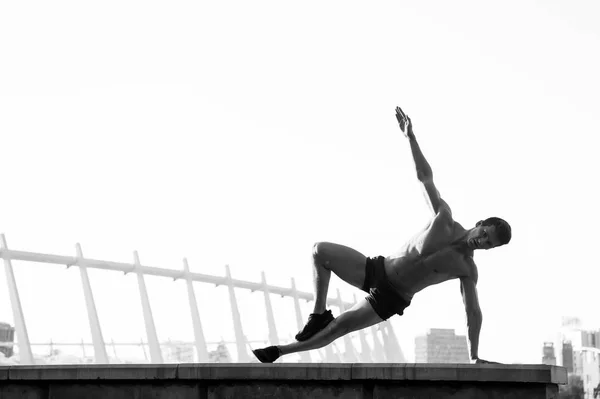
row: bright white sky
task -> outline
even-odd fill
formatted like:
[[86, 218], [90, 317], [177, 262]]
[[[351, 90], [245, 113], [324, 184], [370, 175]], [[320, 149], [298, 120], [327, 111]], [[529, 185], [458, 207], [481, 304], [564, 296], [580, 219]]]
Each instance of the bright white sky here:
[[[370, 2], [340, 1], [295, 3], [278, 1], [160, 2], [4, 2], [0, 7], [0, 116], [2, 191], [0, 198], [0, 228], [12, 249], [74, 256], [77, 241], [88, 258], [131, 262], [137, 249], [143, 264], [180, 269], [186, 256], [193, 271], [222, 276], [228, 263], [235, 278], [259, 281], [263, 269], [270, 283], [287, 286], [295, 276], [299, 289], [311, 291], [311, 244], [322, 239], [351, 246], [368, 256], [389, 255], [426, 224], [430, 215], [415, 175], [409, 147], [393, 115], [398, 104], [411, 116], [419, 142], [434, 171], [436, 184], [459, 222], [468, 227], [490, 215], [505, 218], [513, 226], [513, 240], [508, 246], [475, 255], [479, 270], [479, 295], [484, 317], [480, 348], [481, 357], [504, 362], [540, 363], [543, 341], [552, 337], [562, 314], [576, 314], [596, 329], [600, 324], [595, 295], [600, 274], [597, 265], [597, 193], [600, 72], [600, 5], [593, 1], [515, 1], [496, 3], [474, 1]], [[58, 266], [13, 262], [31, 342], [90, 340], [78, 271]], [[91, 270], [90, 274], [106, 341], [139, 341], [144, 332], [135, 276]], [[404, 316], [391, 319], [407, 358], [412, 361], [414, 336], [433, 326], [467, 331], [458, 280], [430, 288], [417, 296]], [[193, 340], [184, 283], [146, 277], [160, 340]], [[233, 339], [226, 289], [196, 286], [207, 340]], [[267, 338], [262, 294], [237, 292], [248, 339]], [[291, 301], [274, 298], [282, 337], [296, 333]], [[0, 319], [13, 323], [4, 272], [0, 276]], [[346, 300], [363, 293], [332, 279], [331, 296], [339, 286]]]

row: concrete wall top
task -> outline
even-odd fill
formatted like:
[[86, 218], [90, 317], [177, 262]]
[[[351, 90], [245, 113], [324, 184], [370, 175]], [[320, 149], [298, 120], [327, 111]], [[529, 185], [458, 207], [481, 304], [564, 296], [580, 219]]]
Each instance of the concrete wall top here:
[[318, 364], [291, 363], [269, 364], [243, 363], [239, 364], [210, 364], [118, 365], [61, 365], [39, 366], [0, 366], [0, 380], [24, 381], [29, 380], [282, 380], [383, 380], [489, 382], [514, 382], [567, 384], [567, 370], [563, 367], [545, 365], [445, 364], [405, 363], [399, 364], [365, 364], [361, 363], [335, 364], [322, 363]]

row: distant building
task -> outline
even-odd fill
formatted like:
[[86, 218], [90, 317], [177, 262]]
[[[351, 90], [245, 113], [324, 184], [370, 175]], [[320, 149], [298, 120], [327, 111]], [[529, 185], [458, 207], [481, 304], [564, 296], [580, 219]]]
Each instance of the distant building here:
[[594, 389], [598, 387], [600, 383], [600, 330], [588, 330], [584, 329], [581, 319], [574, 317], [563, 317], [561, 327], [557, 337], [558, 346], [557, 351], [559, 358], [557, 363], [567, 369], [567, 371], [580, 377], [583, 383], [585, 398], [594, 398]]
[[600, 349], [600, 331], [596, 330], [597, 331], [583, 331], [581, 332], [582, 336], [581, 338], [583, 347], [590, 347]]
[[562, 366], [566, 368], [568, 373], [573, 373], [574, 369], [574, 360], [573, 347], [571, 342], [569, 341], [564, 341], [562, 344]]
[[556, 365], [556, 359], [554, 347], [554, 343], [550, 342], [545, 342], [544, 344], [543, 351], [542, 364], [549, 365]]
[[583, 348], [595, 348], [600, 349], [600, 330], [584, 330], [582, 321], [576, 317], [563, 317], [561, 327], [555, 341], [555, 346], [557, 358], [557, 364], [566, 367], [572, 366], [571, 355], [571, 351]]
[[600, 384], [600, 349], [588, 347], [588, 348], [577, 349], [573, 351], [574, 357], [574, 373], [580, 376], [583, 382], [585, 395], [584, 398], [593, 398], [594, 389]]
[[417, 336], [415, 339], [415, 361], [418, 363], [470, 363], [470, 359], [466, 337], [461, 335], [455, 335], [455, 329], [429, 329], [426, 335]]
[[4, 343], [4, 345], [0, 345], [0, 350], [7, 358], [12, 356], [14, 352], [13, 353], [14, 335], [15, 329], [9, 323], [0, 322], [0, 343]]

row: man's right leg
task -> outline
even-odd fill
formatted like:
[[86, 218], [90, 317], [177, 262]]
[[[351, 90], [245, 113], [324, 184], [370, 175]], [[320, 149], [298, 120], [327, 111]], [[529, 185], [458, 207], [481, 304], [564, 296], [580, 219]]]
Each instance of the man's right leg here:
[[304, 329], [295, 336], [298, 341], [303, 341], [309, 338], [324, 328], [327, 324], [334, 319], [330, 311], [326, 311], [326, 303], [329, 283], [332, 271], [344, 281], [358, 288], [362, 288], [365, 280], [365, 275], [366, 257], [359, 252], [349, 247], [337, 244], [325, 242], [319, 242], [313, 245], [313, 268], [315, 301], [313, 313], [309, 316], [309, 320]]
[[332, 322], [323, 329], [306, 341], [293, 343], [286, 345], [274, 346], [253, 350], [254, 355], [263, 363], [271, 363], [278, 359], [282, 355], [319, 348], [329, 344], [338, 338], [357, 330], [363, 329], [383, 321], [371, 305], [365, 298], [358, 302], [350, 309], [344, 312]]

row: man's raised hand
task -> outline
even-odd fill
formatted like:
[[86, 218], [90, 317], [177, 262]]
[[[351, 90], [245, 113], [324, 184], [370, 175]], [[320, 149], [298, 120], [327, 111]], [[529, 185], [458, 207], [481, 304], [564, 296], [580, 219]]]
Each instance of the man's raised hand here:
[[402, 131], [405, 135], [407, 138], [412, 139], [414, 136], [412, 129], [412, 123], [410, 117], [404, 113], [400, 107], [396, 107], [396, 117]]
[[407, 118], [403, 111], [402, 111], [400, 107], [396, 107], [396, 117], [402, 131], [405, 132], [405, 127], [407, 122]]

